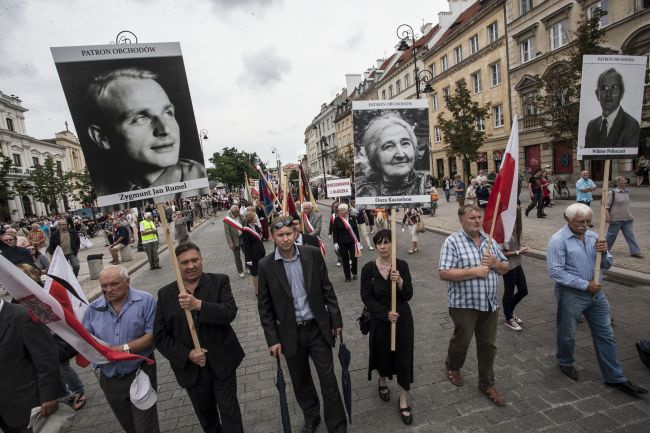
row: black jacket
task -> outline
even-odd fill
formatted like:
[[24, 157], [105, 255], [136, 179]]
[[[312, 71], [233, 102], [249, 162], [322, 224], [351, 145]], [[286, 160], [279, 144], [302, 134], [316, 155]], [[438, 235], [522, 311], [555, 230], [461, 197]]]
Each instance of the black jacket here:
[[[282, 352], [287, 356], [293, 356], [298, 348], [296, 319], [292, 294], [288, 278], [282, 260], [275, 260], [275, 254], [271, 253], [259, 262], [259, 287], [258, 308], [262, 327], [269, 347], [278, 343], [282, 343]], [[333, 287], [328, 277], [327, 267], [319, 249], [309, 246], [296, 246], [299, 250], [308, 302], [320, 330], [324, 338], [330, 346], [334, 346], [335, 341], [332, 334], [332, 330], [343, 326], [341, 313]]]
[[27, 263], [34, 266], [34, 261], [30, 253], [26, 248], [13, 246], [13, 247], [8, 245], [3, 242], [0, 242], [0, 254], [12, 263], [16, 265], [23, 263]]
[[0, 315], [0, 369], [3, 373], [0, 383], [0, 414], [7, 424], [14, 427], [28, 425], [31, 408], [38, 406], [42, 403], [62, 397], [63, 391], [59, 367], [59, 360], [57, 350], [48, 330], [40, 323], [36, 323], [32, 320], [23, 306], [4, 302]]
[[[237, 308], [232, 294], [228, 276], [221, 274], [204, 273], [193, 295], [202, 301], [201, 311], [192, 313], [201, 347], [207, 349], [207, 364], [220, 379], [234, 375], [245, 355], [236, 335], [230, 324], [236, 318]], [[178, 299], [179, 290], [176, 281], [159, 290], [153, 333], [156, 347], [162, 355], [168, 359], [180, 386], [184, 388], [192, 387], [198, 379], [200, 367], [189, 360], [188, 356], [193, 347], [191, 336], [185, 313], [181, 308]]]
[[[57, 246], [60, 246], [60, 230], [54, 230], [51, 235], [49, 245], [47, 252], [51, 255], [53, 254]], [[68, 229], [69, 234], [70, 236], [71, 248], [75, 256], [77, 255], [80, 247], [80, 239], [76, 231], [72, 229]]]
[[308, 245], [313, 246], [317, 248], [320, 248], [320, 244], [318, 238], [315, 236], [306, 234], [302, 234], [302, 244], [304, 245]]
[[[262, 240], [257, 238], [251, 234], [246, 231], [242, 231], [240, 239], [242, 249], [244, 253], [245, 259], [246, 262], [257, 261], [264, 257], [266, 253]], [[256, 232], [261, 235], [260, 229], [256, 226], [253, 226]]]
[[[350, 234], [340, 217], [338, 215], [334, 217], [332, 233], [334, 243], [354, 243], [355, 241], [350, 235]], [[348, 221], [356, 237], [357, 241], [359, 241], [359, 232], [357, 223], [355, 217], [348, 217], [347, 221]]]

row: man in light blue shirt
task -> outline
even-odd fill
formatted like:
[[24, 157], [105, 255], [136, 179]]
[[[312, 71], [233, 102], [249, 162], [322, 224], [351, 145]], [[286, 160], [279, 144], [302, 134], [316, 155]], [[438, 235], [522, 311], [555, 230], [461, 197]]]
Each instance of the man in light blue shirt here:
[[[154, 343], [153, 338], [153, 327], [156, 307], [156, 303], [151, 294], [129, 287], [130, 278], [126, 269], [121, 266], [109, 266], [100, 273], [100, 286], [104, 296], [94, 301], [84, 315], [83, 324], [90, 333], [110, 346], [112, 350], [127, 352], [153, 358]], [[128, 433], [159, 433], [159, 427], [156, 403], [147, 410], [138, 409], [130, 400], [129, 394], [130, 386], [140, 368], [149, 376], [153, 389], [157, 389], [156, 364], [148, 365], [139, 359], [128, 361], [118, 361], [100, 365], [100, 385], [112, 410], [123, 429]]]
[[575, 331], [580, 318], [584, 314], [591, 329], [595, 352], [606, 385], [617, 388], [629, 394], [644, 394], [648, 391], [632, 383], [626, 377], [616, 355], [617, 349], [611, 322], [610, 304], [601, 289], [602, 274], [598, 282], [594, 282], [595, 270], [595, 261], [597, 252], [602, 252], [601, 269], [609, 269], [614, 261], [608, 251], [605, 240], [599, 239], [596, 233], [588, 230], [592, 216], [591, 208], [583, 204], [577, 203], [568, 206], [564, 213], [567, 224], [552, 236], [547, 246], [547, 266], [549, 275], [555, 282], [555, 295], [557, 302], [557, 351], [556, 355], [561, 371], [574, 381], [578, 381], [578, 374], [574, 366]]
[[576, 198], [577, 202], [590, 206], [590, 204], [593, 200], [593, 196], [592, 194], [597, 188], [595, 184], [589, 177], [589, 171], [585, 170], [580, 173], [580, 179], [576, 183]]

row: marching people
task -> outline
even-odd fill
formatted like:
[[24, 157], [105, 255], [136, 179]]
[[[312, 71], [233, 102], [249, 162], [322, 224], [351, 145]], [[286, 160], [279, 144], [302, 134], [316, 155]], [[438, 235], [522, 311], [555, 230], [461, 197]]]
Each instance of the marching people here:
[[536, 207], [537, 209], [537, 218], [546, 218], [546, 215], [543, 210], [543, 202], [542, 179], [542, 170], [538, 169], [533, 176], [530, 177], [528, 181], [528, 188], [531, 200], [531, 202], [525, 211], [525, 216], [527, 217], [532, 209]]
[[402, 231], [404, 231], [404, 227], [405, 223], [409, 228], [409, 230], [411, 237], [411, 246], [407, 253], [412, 254], [419, 251], [418, 246], [419, 233], [418, 232], [418, 226], [421, 221], [421, 217], [422, 211], [418, 208], [405, 208], [404, 215], [402, 221]]
[[320, 249], [320, 244], [321, 242], [318, 237], [314, 236], [315, 235], [306, 234], [301, 231], [301, 219], [297, 216], [293, 216], [293, 226], [296, 232], [296, 237], [295, 241], [296, 245], [308, 245], [313, 246]]
[[126, 248], [130, 248], [129, 241], [130, 231], [122, 224], [120, 220], [117, 219], [113, 220], [114, 233], [113, 237], [114, 241], [109, 247], [109, 251], [112, 258], [111, 265], [117, 265], [120, 263], [118, 254], [121, 249]]
[[605, 208], [606, 206], [606, 221], [609, 225], [606, 237], [607, 245], [609, 251], [613, 247], [619, 232], [621, 230], [628, 245], [631, 257], [641, 259], [645, 258], [641, 253], [640, 247], [636, 240], [633, 228], [633, 217], [630, 210], [630, 205], [631, 201], [627, 187], [627, 178], [618, 175], [615, 179], [616, 186], [607, 194]]
[[575, 331], [581, 316], [585, 317], [590, 326], [595, 352], [605, 384], [632, 395], [647, 394], [647, 390], [629, 381], [617, 359], [617, 348], [611, 321], [611, 308], [600, 282], [594, 282], [596, 253], [602, 252], [600, 269], [609, 269], [613, 263], [613, 256], [608, 252], [605, 240], [598, 238], [598, 233], [588, 230], [592, 217], [592, 211], [586, 204], [576, 203], [565, 208], [564, 217], [567, 224], [553, 235], [547, 244], [547, 267], [549, 275], [555, 282], [555, 295], [557, 302], [557, 350], [556, 357], [561, 371], [573, 381], [578, 381], [578, 374], [574, 364]]
[[264, 241], [268, 240], [269, 236], [268, 220], [268, 216], [265, 211], [263, 203], [259, 200], [255, 200], [255, 210], [256, 214], [261, 226], [262, 236], [262, 240]]
[[174, 237], [178, 244], [182, 244], [189, 241], [189, 236], [187, 227], [186, 222], [186, 218], [180, 210], [177, 210], [174, 215], [175, 215], [174, 220]]
[[254, 223], [256, 214], [250, 211], [244, 215], [243, 222], [243, 228], [241, 234], [241, 247], [243, 251], [246, 265], [252, 278], [254, 288], [255, 288], [256, 297], [258, 293], [258, 263], [266, 254], [262, 238], [261, 229]]
[[244, 270], [241, 260], [241, 230], [243, 226], [243, 221], [238, 205], [232, 205], [228, 214], [224, 219], [224, 229], [226, 240], [230, 249], [232, 250], [237, 271], [242, 279], [245, 277]]
[[[103, 296], [93, 301], [84, 314], [83, 325], [90, 333], [110, 346], [112, 350], [137, 354], [154, 360], [154, 346], [153, 333], [156, 303], [152, 295], [147, 292], [130, 287], [130, 278], [126, 267], [113, 265], [104, 268], [99, 275], [99, 281]], [[113, 362], [99, 365], [100, 378], [99, 382], [108, 403], [121, 426], [128, 433], [160, 433], [156, 403], [144, 410], [135, 406], [130, 399], [130, 386], [140, 370], [148, 376], [153, 390], [157, 389], [156, 364], [146, 364], [142, 359]]]
[[66, 259], [71, 266], [75, 277], [78, 276], [80, 265], [77, 255], [80, 247], [80, 238], [76, 231], [68, 227], [68, 222], [65, 218], [61, 218], [58, 220], [57, 229], [52, 233], [47, 251], [52, 257], [57, 246], [60, 246]]
[[355, 201], [351, 200], [350, 204], [351, 208], [350, 214], [356, 218], [357, 225], [359, 232], [361, 236], [360, 241], [363, 240], [366, 244], [370, 250], [374, 250], [373, 244], [371, 242], [369, 236], [367, 220], [366, 214], [364, 210], [360, 210], [355, 208]]
[[[328, 229], [328, 238], [332, 238], [334, 227], [334, 221], [338, 214], [338, 205], [341, 203], [338, 198], [332, 203], [331, 207], [330, 222]], [[341, 255], [338, 249], [334, 248], [335, 253], [337, 260], [336, 266], [341, 266]]]
[[356, 221], [356, 218], [350, 216], [348, 210], [349, 209], [347, 204], [342, 203], [338, 205], [338, 214], [333, 218], [332, 227], [332, 233], [335, 251], [338, 251], [340, 255], [346, 282], [350, 282], [352, 278], [357, 280], [357, 257], [360, 253], [362, 247], [359, 241], [359, 233]]
[[159, 262], [159, 257], [158, 250], [159, 242], [157, 225], [153, 220], [152, 213], [145, 211], [144, 218], [139, 225], [139, 230], [143, 247], [146, 253], [150, 268], [150, 270], [161, 269]]
[[272, 225], [271, 232], [276, 249], [259, 262], [259, 290], [258, 307], [261, 323], [271, 356], [285, 355], [296, 399], [303, 413], [305, 423], [302, 433], [313, 433], [321, 420], [319, 399], [313, 381], [309, 364], [310, 357], [318, 373], [324, 407], [324, 417], [328, 432], [347, 432], [346, 415], [334, 370], [332, 348], [335, 343], [335, 336], [343, 330], [342, 318], [335, 292], [329, 279], [326, 265], [320, 251], [309, 246], [296, 246], [295, 241], [296, 234], [291, 217], [283, 216], [276, 219]]
[[375, 230], [375, 221], [373, 209], [366, 209], [365, 211], [368, 224], [369, 234], [373, 234]]
[[[412, 416], [408, 401], [408, 392], [413, 381], [414, 323], [409, 303], [413, 295], [413, 288], [408, 263], [397, 258], [396, 269], [391, 269], [391, 230], [384, 229], [377, 232], [373, 238], [377, 251], [377, 258], [365, 264], [361, 272], [361, 299], [370, 314], [369, 355], [368, 380], [372, 379], [372, 371], [376, 369], [379, 375], [378, 393], [380, 398], [387, 403], [390, 399], [390, 391], [387, 385], [387, 380], [392, 379], [394, 373], [397, 377], [400, 392], [399, 399], [399, 410], [403, 422], [409, 426], [412, 422]], [[396, 312], [391, 312], [391, 281], [396, 281], [397, 293], [397, 303]], [[391, 324], [397, 322], [396, 341], [396, 350], [391, 352]]]
[[504, 255], [508, 260], [508, 272], [503, 274], [504, 290], [502, 301], [505, 320], [505, 324], [511, 329], [518, 331], [522, 330], [521, 324], [524, 321], [518, 317], [513, 311], [518, 304], [528, 293], [526, 278], [522, 265], [522, 256], [528, 252], [528, 247], [521, 247], [521, 240], [522, 229], [521, 206], [519, 200], [517, 200], [516, 217], [514, 231], [509, 241], [501, 245]]
[[479, 388], [496, 406], [505, 406], [506, 401], [494, 385], [494, 371], [493, 366], [496, 353], [496, 341], [498, 314], [497, 292], [498, 276], [508, 271], [508, 262], [495, 240], [488, 246], [488, 237], [482, 230], [482, 210], [474, 204], [459, 207], [458, 213], [461, 226], [460, 230], [446, 238], [440, 251], [439, 278], [448, 282], [448, 296], [449, 312], [454, 324], [454, 332], [449, 344], [446, 362], [447, 378], [455, 386], [465, 385], [460, 370], [464, 364], [472, 335], [476, 336], [479, 379]]
[[308, 220], [311, 227], [310, 231], [306, 229], [307, 234], [319, 237], [321, 233], [322, 227], [322, 213], [314, 210], [311, 202], [307, 201], [302, 205], [302, 209]]
[[[172, 282], [159, 290], [154, 330], [156, 348], [168, 359], [179, 385], [186, 390], [204, 432], [209, 433], [243, 433], [242, 417], [237, 396], [236, 370], [245, 356], [243, 350], [231, 325], [236, 316], [238, 309], [231, 291], [228, 275], [203, 272], [203, 260], [199, 246], [189, 242], [175, 247], [176, 255], [186, 293], [180, 293], [177, 282]], [[201, 348], [194, 348], [185, 312], [190, 310]]]

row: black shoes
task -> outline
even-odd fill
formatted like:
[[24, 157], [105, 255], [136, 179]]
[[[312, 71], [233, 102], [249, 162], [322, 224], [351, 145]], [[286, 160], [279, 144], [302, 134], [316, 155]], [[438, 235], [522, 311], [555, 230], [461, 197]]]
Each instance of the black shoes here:
[[637, 341], [636, 346], [637, 350], [639, 354], [639, 356], [642, 362], [646, 367], [650, 368], [650, 353], [647, 352], [643, 350], [638, 342]]
[[[403, 408], [402, 409], [400, 400], [398, 398], [398, 405], [399, 411], [402, 421], [405, 425], [411, 425], [413, 421], [412, 413], [410, 407]], [[404, 414], [408, 412], [408, 415]]]
[[530, 211], [527, 209], [525, 211], [525, 216], [528, 217]]
[[301, 433], [315, 433], [317, 426], [321, 423], [321, 418], [319, 414], [318, 416], [314, 418], [311, 422], [307, 422], [303, 427], [301, 431]]
[[356, 274], [353, 274], [352, 277], [353, 280], [357, 280], [358, 278]]
[[573, 381], [578, 381], [578, 374], [576, 370], [573, 366], [560, 366], [560, 370]]
[[352, 280], [350, 278], [346, 278], [345, 281], [345, 282], [349, 282]]
[[387, 386], [383, 386], [379, 385], [378, 388], [378, 392], [380, 399], [386, 402], [390, 401], [390, 391]]
[[625, 382], [617, 383], [605, 383], [606, 385], [620, 390], [626, 393], [631, 395], [636, 396], [643, 394], [647, 394], [648, 392], [647, 390], [629, 381]]

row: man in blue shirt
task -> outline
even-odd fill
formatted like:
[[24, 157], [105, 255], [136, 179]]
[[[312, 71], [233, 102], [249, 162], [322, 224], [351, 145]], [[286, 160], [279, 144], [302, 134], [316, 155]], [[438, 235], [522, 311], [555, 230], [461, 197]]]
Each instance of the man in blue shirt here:
[[605, 240], [599, 239], [596, 233], [588, 230], [592, 215], [591, 209], [583, 204], [577, 203], [568, 206], [564, 213], [567, 224], [552, 236], [547, 246], [547, 266], [549, 275], [555, 282], [555, 295], [557, 302], [557, 358], [561, 371], [574, 381], [578, 381], [578, 374], [574, 366], [574, 352], [576, 327], [582, 315], [588, 320], [591, 331], [596, 355], [606, 385], [617, 388], [629, 394], [644, 394], [648, 391], [632, 383], [626, 377], [616, 355], [617, 349], [611, 324], [610, 306], [599, 281], [594, 282], [596, 252], [602, 252], [601, 269], [610, 269], [613, 259], [607, 248]]
[[[94, 301], [84, 315], [83, 324], [90, 333], [111, 346], [112, 350], [134, 353], [153, 359], [154, 342], [153, 337], [153, 327], [156, 308], [156, 304], [151, 294], [129, 287], [130, 278], [126, 269], [121, 266], [109, 266], [100, 273], [99, 281], [104, 296]], [[157, 389], [156, 364], [149, 365], [140, 360], [112, 362], [100, 365], [100, 385], [112, 410], [123, 429], [128, 433], [159, 433], [158, 417], [156, 404], [145, 410], [138, 409], [130, 400], [130, 387], [139, 369], [143, 370], [149, 377], [153, 390]]]
[[129, 247], [130, 232], [126, 226], [122, 224], [119, 219], [115, 219], [113, 224], [115, 232], [113, 237], [114, 241], [109, 247], [110, 255], [111, 253], [112, 260], [109, 264], [115, 265], [119, 264], [119, 258], [118, 254], [121, 249]]
[[576, 182], [576, 198], [577, 202], [590, 206], [590, 204], [593, 200], [593, 196], [592, 194], [597, 188], [594, 182], [589, 177], [589, 171], [585, 170], [580, 173], [581, 178]]

